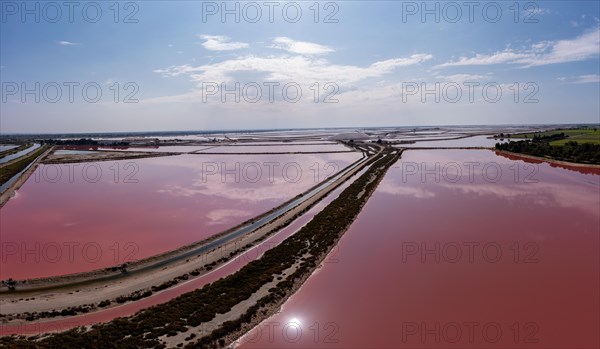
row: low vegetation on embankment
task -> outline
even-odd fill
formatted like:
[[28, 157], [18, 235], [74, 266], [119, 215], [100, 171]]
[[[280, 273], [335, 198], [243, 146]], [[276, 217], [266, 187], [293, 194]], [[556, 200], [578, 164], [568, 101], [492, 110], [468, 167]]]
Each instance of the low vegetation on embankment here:
[[40, 155], [44, 153], [48, 148], [47, 144], [38, 149], [23, 157], [16, 161], [0, 166], [0, 185], [4, 184], [14, 176], [25, 168]]
[[320, 260], [331, 250], [356, 217], [390, 166], [394, 164], [400, 155], [397, 151], [387, 150], [370, 160], [371, 166], [335, 199], [298, 232], [285, 240], [279, 245], [270, 249], [260, 258], [246, 265], [239, 271], [202, 288], [185, 294], [163, 304], [141, 311], [132, 317], [116, 319], [110, 322], [93, 326], [90, 330], [79, 328], [60, 333], [53, 334], [41, 339], [18, 337], [8, 337], [0, 338], [0, 345], [22, 348], [83, 348], [120, 348], [145, 347], [160, 348], [165, 346], [157, 339], [162, 336], [173, 336], [210, 321], [218, 314], [228, 313], [236, 304], [249, 298], [264, 285], [274, 280], [282, 278], [282, 272], [296, 264], [300, 265], [294, 272], [269, 290], [269, 294], [261, 299], [237, 320], [225, 322], [220, 328], [192, 344], [193, 335], [187, 337], [188, 345], [199, 347], [219, 347], [225, 344], [224, 336], [239, 330], [243, 325], [251, 321], [261, 307], [279, 302], [288, 295], [293, 286], [316, 269]]

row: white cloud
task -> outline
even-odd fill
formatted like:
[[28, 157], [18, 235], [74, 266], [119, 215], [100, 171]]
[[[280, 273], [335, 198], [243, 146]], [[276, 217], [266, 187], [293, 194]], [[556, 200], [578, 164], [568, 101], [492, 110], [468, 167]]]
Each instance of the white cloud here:
[[[364, 84], [361, 95], [372, 89], [367, 79], [376, 78], [392, 73], [399, 68], [415, 65], [429, 60], [433, 57], [428, 54], [416, 54], [408, 57], [390, 59], [376, 62], [368, 66], [342, 65], [334, 64], [327, 60], [310, 56], [274, 56], [260, 57], [252, 55], [199, 66], [184, 65], [180, 66], [174, 66], [154, 71], [168, 77], [173, 76], [185, 75], [189, 76], [191, 81], [197, 84], [194, 90], [178, 95], [153, 98], [144, 102], [151, 103], [195, 102], [202, 99], [203, 87], [210, 83], [222, 84], [226, 83], [228, 88], [233, 88], [231, 84], [239, 82], [242, 86], [250, 82], [261, 85], [267, 82], [279, 83], [275, 88], [274, 95], [280, 98], [282, 94], [280, 89], [286, 84], [292, 82], [299, 85], [303, 93], [301, 98], [306, 101], [315, 99], [313, 87], [317, 81], [320, 85], [319, 98], [333, 95], [335, 98], [357, 89], [356, 83]], [[264, 97], [262, 101], [268, 102], [268, 88], [264, 87], [262, 93]], [[334, 90], [324, 88], [325, 83], [333, 84]], [[386, 95], [390, 95], [385, 89], [380, 92]], [[372, 98], [379, 98], [380, 93], [376, 93]], [[217, 94], [209, 98], [221, 98]]]
[[576, 83], [580, 84], [587, 83], [600, 83], [600, 75], [596, 74], [591, 74], [587, 75], [583, 75], [579, 76], [575, 82]]
[[523, 59], [530, 57], [530, 54], [521, 53], [517, 53], [510, 49], [506, 49], [506, 50], [493, 53], [495, 54], [487, 55], [477, 54], [473, 57], [469, 58], [465, 57], [461, 57], [458, 61], [452, 61], [436, 66], [440, 68], [458, 66], [483, 65], [488, 65], [508, 63], [516, 63], [518, 60]]
[[273, 40], [273, 44], [271, 47], [287, 51], [291, 53], [301, 54], [308, 55], [315, 55], [326, 54], [334, 51], [332, 48], [322, 45], [310, 42], [296, 41], [286, 37], [278, 37]]
[[561, 40], [555, 43], [549, 53], [541, 56], [536, 56], [522, 61], [531, 65], [542, 65], [585, 60], [598, 55], [600, 51], [600, 30], [595, 30], [582, 35], [572, 40]]
[[65, 46], [71, 46], [78, 45], [80, 44], [68, 41], [60, 41], [56, 42], [60, 45]]
[[597, 83], [595, 84], [600, 83], [600, 75], [596, 74], [588, 74], [584, 75], [567, 77], [559, 77], [555, 79], [559, 81], [568, 84], [576, 84]]
[[551, 13], [550, 9], [545, 8], [541, 8], [537, 7], [539, 8], [534, 8], [523, 11], [523, 16], [524, 18], [528, 18], [532, 20], [535, 20], [537, 15], [542, 15], [549, 14]]
[[223, 51], [236, 50], [250, 47], [249, 44], [240, 42], [231, 42], [229, 37], [225, 36], [215, 35], [200, 35], [200, 38], [207, 40], [201, 44], [205, 49], [213, 51]]
[[473, 57], [462, 57], [455, 61], [447, 62], [437, 66], [437, 68], [460, 66], [505, 64], [519, 64], [527, 67], [578, 61], [583, 61], [598, 56], [600, 51], [600, 30], [596, 29], [569, 40], [560, 40], [555, 42], [543, 41], [532, 45], [529, 49], [518, 51], [507, 49], [489, 55], [481, 54], [477, 54]]
[[155, 73], [159, 73], [164, 75], [165, 76], [172, 77], [197, 71], [196, 68], [186, 64], [187, 65], [176, 66], [172, 66], [165, 69], [160, 69], [154, 70]]
[[552, 41], [541, 41], [541, 42], [533, 44], [531, 47], [534, 52], [543, 52], [552, 47], [553, 43]]
[[485, 75], [463, 74], [455, 74], [453, 75], [440, 75], [436, 76], [436, 79], [441, 80], [446, 82], [450, 82], [461, 83], [471, 81], [477, 81], [488, 80], [490, 79], [490, 75]]
[[[334, 84], [337, 89], [333, 92], [336, 96], [359, 89], [353, 84], [361, 82], [367, 84], [364, 80], [377, 78], [393, 73], [399, 68], [417, 65], [432, 59], [432, 55], [421, 53], [377, 61], [367, 66], [347, 65], [336, 64], [326, 59], [315, 55], [333, 51], [331, 48], [314, 43], [302, 42], [278, 36], [273, 42], [280, 45], [282, 49], [293, 53], [291, 54], [267, 55], [244, 55], [198, 66], [189, 64], [172, 66], [153, 71], [167, 77], [182, 76], [189, 76], [190, 80], [197, 85], [194, 89], [183, 94], [169, 96], [155, 97], [144, 101], [151, 103], [195, 102], [202, 98], [203, 89], [207, 83], [218, 84], [226, 83], [228, 88], [230, 83], [239, 83], [243, 85], [250, 82], [255, 83], [275, 82], [280, 84], [279, 90], [285, 84], [292, 82], [301, 85], [303, 99], [314, 99], [313, 87], [316, 82]], [[390, 95], [387, 88], [371, 96], [376, 99], [382, 95]], [[332, 93], [330, 88], [326, 91], [324, 87], [319, 90], [320, 96]], [[216, 41], [221, 41], [222, 36], [210, 36]], [[392, 95], [397, 93], [391, 90]]]
[[341, 65], [333, 64], [324, 59], [317, 59], [304, 56], [277, 56], [259, 57], [253, 55], [195, 67], [189, 65], [173, 66], [155, 72], [168, 76], [187, 74], [196, 82], [227, 82], [233, 79], [232, 74], [246, 72], [263, 73], [265, 81], [276, 81], [281, 83], [292, 81], [299, 83], [313, 83], [317, 81], [335, 82], [339, 85], [346, 85], [369, 78], [379, 77], [389, 73], [400, 67], [415, 65], [430, 60], [433, 56], [426, 54], [417, 54], [407, 57], [390, 59], [376, 62], [366, 67], [362, 67], [351, 65]]

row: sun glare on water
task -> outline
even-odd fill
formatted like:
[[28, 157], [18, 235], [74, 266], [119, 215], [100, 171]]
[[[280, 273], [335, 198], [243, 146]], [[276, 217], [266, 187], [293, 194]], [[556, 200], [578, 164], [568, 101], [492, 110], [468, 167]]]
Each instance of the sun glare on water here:
[[288, 323], [288, 326], [293, 327], [300, 328], [301, 326], [301, 322], [299, 318], [295, 317], [293, 318], [291, 318]]

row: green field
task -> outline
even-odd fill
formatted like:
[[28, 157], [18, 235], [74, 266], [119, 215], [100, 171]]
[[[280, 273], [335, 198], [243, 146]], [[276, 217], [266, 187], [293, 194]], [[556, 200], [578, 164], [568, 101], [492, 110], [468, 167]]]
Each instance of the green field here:
[[534, 134], [540, 136], [550, 136], [556, 134], [564, 133], [570, 137], [561, 140], [557, 140], [550, 142], [550, 145], [562, 146], [567, 142], [571, 141], [575, 141], [579, 143], [585, 143], [600, 144], [600, 128], [582, 128], [580, 129], [559, 129], [543, 132], [532, 133], [518, 134], [514, 134], [504, 138], [517, 139], [532, 139], [534, 136]]

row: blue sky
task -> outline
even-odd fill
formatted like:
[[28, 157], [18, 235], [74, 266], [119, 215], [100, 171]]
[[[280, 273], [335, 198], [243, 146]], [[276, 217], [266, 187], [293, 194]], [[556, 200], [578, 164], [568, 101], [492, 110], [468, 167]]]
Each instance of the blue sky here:
[[[0, 66], [2, 89], [0, 132], [75, 132], [241, 129], [312, 127], [479, 124], [600, 123], [599, 1], [484, 1], [471, 6], [469, 2], [344, 1], [226, 2], [196, 1], [179, 1], [103, 2], [28, 2], [1, 1]], [[235, 90], [239, 92], [224, 94], [222, 89]]]

